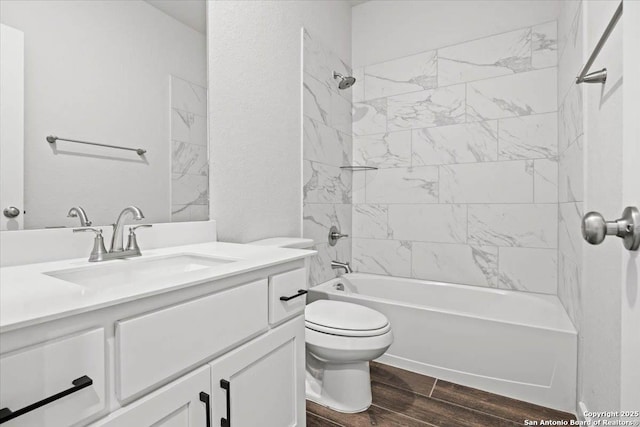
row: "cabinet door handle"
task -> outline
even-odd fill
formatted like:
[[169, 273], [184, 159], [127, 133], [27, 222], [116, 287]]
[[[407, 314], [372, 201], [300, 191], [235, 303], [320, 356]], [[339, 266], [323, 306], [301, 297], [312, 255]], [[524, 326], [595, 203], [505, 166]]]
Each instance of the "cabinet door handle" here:
[[200, 401], [204, 403], [205, 404], [206, 416], [206, 427], [212, 427], [211, 424], [211, 416], [210, 399], [210, 395], [204, 392], [200, 392], [199, 397]]
[[230, 384], [228, 380], [220, 379], [220, 387], [226, 390], [226, 418], [221, 418], [221, 427], [231, 427], [231, 403], [230, 401], [231, 397]]
[[0, 409], [0, 424], [1, 424], [39, 408], [62, 398], [92, 385], [94, 381], [89, 377], [85, 375], [72, 381], [72, 387], [20, 409], [14, 412], [7, 407]]
[[297, 294], [290, 296], [281, 296], [280, 299], [282, 301], [288, 301], [290, 300], [306, 294], [309, 292], [306, 290], [300, 289]]

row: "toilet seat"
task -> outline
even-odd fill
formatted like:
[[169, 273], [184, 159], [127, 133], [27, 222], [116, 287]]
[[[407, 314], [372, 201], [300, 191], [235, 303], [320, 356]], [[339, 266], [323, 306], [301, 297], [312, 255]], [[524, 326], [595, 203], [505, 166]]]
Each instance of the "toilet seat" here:
[[346, 337], [368, 337], [382, 335], [390, 331], [391, 327], [389, 321], [383, 314], [364, 306], [340, 301], [319, 300], [307, 305], [305, 312], [305, 326], [317, 332]]

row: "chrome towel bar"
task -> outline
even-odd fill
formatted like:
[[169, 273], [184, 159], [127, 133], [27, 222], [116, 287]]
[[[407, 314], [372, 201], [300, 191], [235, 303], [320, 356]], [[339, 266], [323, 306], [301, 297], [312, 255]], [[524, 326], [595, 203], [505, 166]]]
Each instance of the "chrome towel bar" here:
[[590, 68], [600, 52], [616, 25], [622, 15], [623, 9], [623, 2], [621, 1], [619, 5], [592, 53], [582, 70], [576, 79], [576, 84], [587, 83], [602, 83], [606, 82], [607, 74], [607, 68], [589, 73]]
[[135, 151], [139, 155], [144, 155], [147, 151], [143, 149], [139, 148], [132, 148], [112, 145], [92, 142], [77, 140], [62, 138], [52, 135], [46, 137], [47, 142], [52, 144], [59, 140], [62, 141], [84, 144], [99, 146], [124, 150]]

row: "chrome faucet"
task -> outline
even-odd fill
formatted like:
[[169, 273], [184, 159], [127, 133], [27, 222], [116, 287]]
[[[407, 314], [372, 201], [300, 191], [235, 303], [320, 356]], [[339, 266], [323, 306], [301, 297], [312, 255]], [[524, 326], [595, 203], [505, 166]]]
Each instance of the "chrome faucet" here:
[[89, 262], [96, 262], [138, 256], [142, 255], [140, 249], [137, 243], [135, 229], [142, 227], [152, 227], [152, 224], [145, 224], [134, 227], [130, 227], [127, 248], [123, 249], [123, 232], [124, 222], [127, 214], [131, 214], [135, 220], [140, 220], [145, 218], [140, 209], [134, 206], [129, 206], [122, 211], [113, 227], [113, 233], [110, 251], [105, 250], [102, 233], [102, 229], [87, 227], [74, 229], [73, 232], [84, 232], [91, 231], [95, 233], [94, 246], [89, 258]]
[[115, 224], [113, 224], [113, 233], [111, 241], [111, 246], [109, 250], [110, 253], [119, 252], [124, 252], [123, 241], [123, 233], [124, 221], [127, 215], [127, 214], [131, 214], [135, 220], [140, 220], [144, 218], [143, 214], [139, 208], [135, 206], [129, 206], [124, 209], [120, 213]]
[[69, 211], [67, 217], [74, 218], [79, 218], [82, 227], [88, 227], [92, 225], [92, 222], [89, 220], [85, 210], [82, 207], [78, 206], [76, 207], [72, 207]]
[[338, 261], [331, 261], [331, 267], [334, 269], [340, 269], [338, 268], [344, 269], [346, 274], [349, 274], [353, 272], [348, 262], [343, 263]]

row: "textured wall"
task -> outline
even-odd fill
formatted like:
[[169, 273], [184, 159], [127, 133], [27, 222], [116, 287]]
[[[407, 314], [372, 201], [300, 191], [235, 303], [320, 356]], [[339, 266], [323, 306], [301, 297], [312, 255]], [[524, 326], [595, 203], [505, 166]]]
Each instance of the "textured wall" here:
[[359, 271], [555, 294], [557, 279], [557, 83], [556, 20], [441, 48], [366, 66], [354, 71], [360, 83], [353, 87], [353, 142], [355, 163], [378, 167], [377, 171], [355, 172], [353, 179], [353, 265]]
[[210, 111], [211, 215], [218, 222], [219, 238], [224, 241], [245, 242], [273, 236], [300, 236], [302, 232], [302, 199], [301, 28], [305, 27], [323, 39], [340, 57], [349, 58], [351, 54], [350, 34], [351, 8], [347, 2], [328, 1], [208, 1], [208, 31]]
[[309, 272], [311, 286], [327, 281], [341, 272], [330, 268], [331, 259], [346, 262], [351, 260], [351, 239], [340, 239], [334, 247], [327, 244], [329, 228], [334, 225], [344, 234], [351, 234], [351, 179], [354, 172], [340, 169], [340, 166], [351, 165], [352, 161], [351, 114], [351, 89], [339, 90], [336, 81], [333, 77], [333, 70], [347, 77], [352, 74], [350, 66], [320, 40], [305, 30], [303, 36], [303, 201], [303, 236], [314, 240], [318, 254], [311, 260]]

